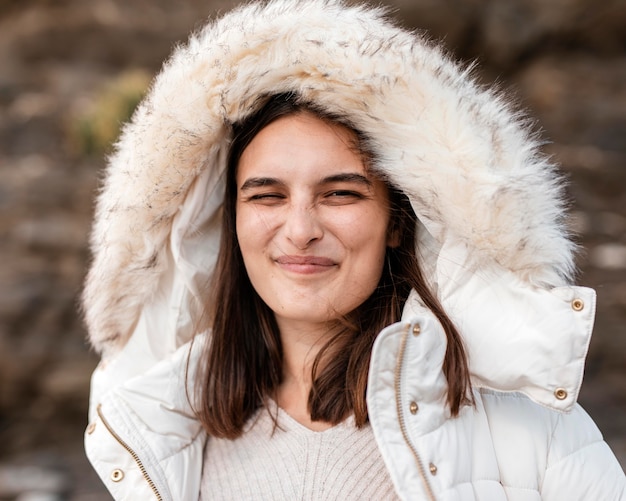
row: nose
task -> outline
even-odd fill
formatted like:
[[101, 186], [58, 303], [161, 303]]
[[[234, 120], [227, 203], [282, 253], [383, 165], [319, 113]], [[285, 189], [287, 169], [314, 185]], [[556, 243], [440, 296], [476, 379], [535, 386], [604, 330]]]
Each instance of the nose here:
[[303, 250], [310, 246], [315, 241], [320, 239], [323, 235], [323, 227], [317, 216], [315, 209], [307, 206], [292, 206], [287, 215], [284, 226], [285, 237], [299, 250]]

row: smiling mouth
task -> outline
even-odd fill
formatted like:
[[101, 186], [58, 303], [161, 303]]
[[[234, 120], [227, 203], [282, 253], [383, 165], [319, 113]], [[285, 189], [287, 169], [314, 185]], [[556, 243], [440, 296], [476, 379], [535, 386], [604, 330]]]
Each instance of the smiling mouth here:
[[282, 268], [288, 271], [305, 274], [317, 273], [327, 271], [337, 265], [337, 263], [329, 258], [317, 256], [301, 256], [283, 255], [275, 259], [275, 262]]

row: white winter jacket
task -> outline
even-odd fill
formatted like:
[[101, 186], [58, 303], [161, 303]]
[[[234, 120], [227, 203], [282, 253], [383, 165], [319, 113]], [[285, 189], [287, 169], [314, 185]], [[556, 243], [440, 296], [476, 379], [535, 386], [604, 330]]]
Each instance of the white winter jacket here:
[[333, 0], [281, 0], [243, 7], [206, 26], [175, 51], [123, 133], [108, 164], [91, 240], [94, 257], [83, 298], [90, 339], [103, 358], [93, 377], [89, 424], [85, 437], [88, 457], [116, 499], [197, 500], [206, 437], [191, 408], [193, 376], [202, 341], [190, 342], [202, 313], [202, 289], [212, 273], [219, 244], [223, 178], [232, 125], [258, 108], [264, 95], [292, 90], [334, 114], [341, 115], [369, 138], [379, 172], [408, 195], [419, 220], [417, 250], [429, 283], [460, 332], [467, 348], [476, 403], [452, 419], [446, 404], [446, 380], [441, 369], [447, 343], [440, 324], [415, 293], [408, 298], [402, 320], [379, 334], [372, 353], [367, 399], [373, 433], [400, 498], [450, 500], [626, 500], [624, 473], [591, 420], [576, 403], [595, 312], [594, 291], [569, 285], [573, 247], [566, 234], [560, 181], [552, 164], [540, 153], [526, 123], [496, 94], [477, 85], [466, 70], [420, 36], [395, 27], [381, 11], [347, 6]]

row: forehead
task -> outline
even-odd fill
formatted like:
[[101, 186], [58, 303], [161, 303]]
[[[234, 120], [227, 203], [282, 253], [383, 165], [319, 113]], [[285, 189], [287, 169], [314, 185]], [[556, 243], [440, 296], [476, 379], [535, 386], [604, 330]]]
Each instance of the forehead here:
[[282, 170], [295, 176], [301, 175], [309, 169], [316, 169], [325, 174], [335, 171], [355, 171], [366, 173], [365, 160], [358, 147], [359, 142], [356, 133], [344, 125], [319, 118], [311, 113], [304, 112], [277, 119], [259, 131], [242, 153], [237, 170], [237, 177], [244, 176], [252, 172], [278, 170]]

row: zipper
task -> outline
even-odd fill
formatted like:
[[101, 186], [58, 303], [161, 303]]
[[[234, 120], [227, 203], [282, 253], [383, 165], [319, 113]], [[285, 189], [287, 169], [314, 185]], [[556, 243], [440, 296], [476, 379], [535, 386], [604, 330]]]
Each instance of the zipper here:
[[399, 422], [402, 434], [405, 441], [412, 453], [417, 465], [419, 473], [426, 491], [429, 501], [436, 501], [435, 497], [425, 472], [423, 463], [415, 447], [409, 439], [406, 423], [402, 409], [401, 394], [401, 383], [400, 378], [408, 336], [409, 334], [410, 324], [406, 324], [403, 334], [397, 360], [394, 376], [394, 382], [396, 398], [396, 408]]
[[104, 417], [101, 410], [101, 405], [97, 405], [97, 413], [106, 428], [116, 440], [133, 458], [140, 470], [144, 478], [155, 495], [158, 501], [164, 501], [161, 495], [158, 491], [155, 484], [147, 472], [141, 460], [135, 451], [115, 432]]

